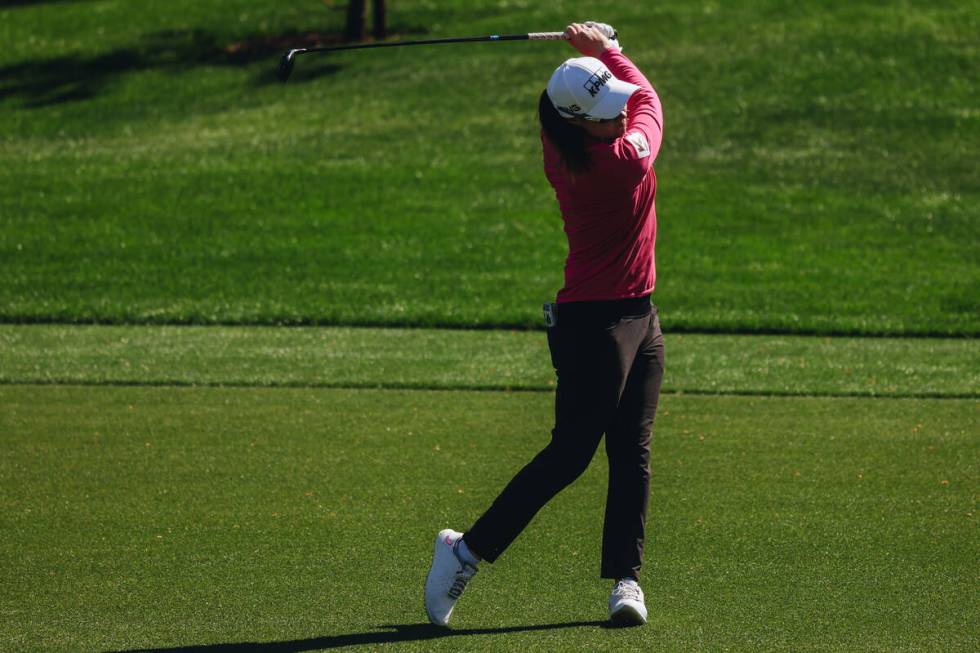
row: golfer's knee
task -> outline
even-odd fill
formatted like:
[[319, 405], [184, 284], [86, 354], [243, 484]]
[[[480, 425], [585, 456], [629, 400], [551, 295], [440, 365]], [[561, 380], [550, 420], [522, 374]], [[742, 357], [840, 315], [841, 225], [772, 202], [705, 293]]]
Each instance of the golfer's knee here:
[[588, 467], [595, 453], [595, 447], [576, 447], [565, 444], [556, 439], [544, 451], [546, 464], [550, 469], [551, 475], [561, 481], [563, 485], [567, 485], [579, 477]]

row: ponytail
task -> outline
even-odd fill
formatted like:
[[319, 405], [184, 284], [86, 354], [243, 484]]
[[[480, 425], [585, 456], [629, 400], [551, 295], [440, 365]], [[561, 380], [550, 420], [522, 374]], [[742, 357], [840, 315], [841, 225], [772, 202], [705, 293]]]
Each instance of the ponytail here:
[[547, 94], [544, 90], [539, 98], [539, 118], [542, 129], [546, 137], [557, 150], [564, 166], [572, 173], [578, 173], [585, 172], [589, 169], [591, 162], [586, 146], [586, 131], [571, 123], [562, 117], [555, 108]]

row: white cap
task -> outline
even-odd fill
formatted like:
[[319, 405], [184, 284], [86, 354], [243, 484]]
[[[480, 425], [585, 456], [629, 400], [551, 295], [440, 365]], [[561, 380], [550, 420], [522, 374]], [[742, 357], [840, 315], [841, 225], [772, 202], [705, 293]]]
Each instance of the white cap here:
[[592, 57], [581, 57], [567, 60], [556, 69], [547, 86], [547, 95], [556, 109], [564, 118], [577, 117], [604, 119], [613, 119], [621, 113], [629, 97], [641, 87], [616, 79], [600, 60]]

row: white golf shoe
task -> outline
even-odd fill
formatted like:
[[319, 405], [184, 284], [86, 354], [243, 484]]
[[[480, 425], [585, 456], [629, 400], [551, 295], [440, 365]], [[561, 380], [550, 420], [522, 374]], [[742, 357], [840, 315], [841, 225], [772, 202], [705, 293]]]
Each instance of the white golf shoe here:
[[463, 534], [449, 529], [445, 529], [439, 532], [435, 540], [433, 557], [425, 584], [424, 597], [429, 620], [434, 624], [444, 626], [448, 624], [455, 604], [469, 581], [477, 573], [477, 568], [461, 560], [457, 555], [456, 548]]
[[614, 624], [624, 626], [634, 626], [646, 624], [647, 618], [647, 611], [642, 590], [637, 582], [632, 579], [624, 579], [617, 582], [612, 591], [609, 601], [609, 613], [610, 619]]

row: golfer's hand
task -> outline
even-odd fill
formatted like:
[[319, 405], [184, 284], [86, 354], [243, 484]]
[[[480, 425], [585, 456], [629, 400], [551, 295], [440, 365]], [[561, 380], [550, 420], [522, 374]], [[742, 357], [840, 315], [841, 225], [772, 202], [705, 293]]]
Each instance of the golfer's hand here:
[[607, 49], [613, 45], [610, 41], [598, 28], [576, 22], [566, 27], [565, 34], [571, 46], [584, 56], [598, 57]]
[[586, 21], [584, 25], [598, 29], [603, 34], [606, 36], [612, 46], [619, 49], [622, 49], [617, 38], [617, 31], [609, 24], [592, 21]]

